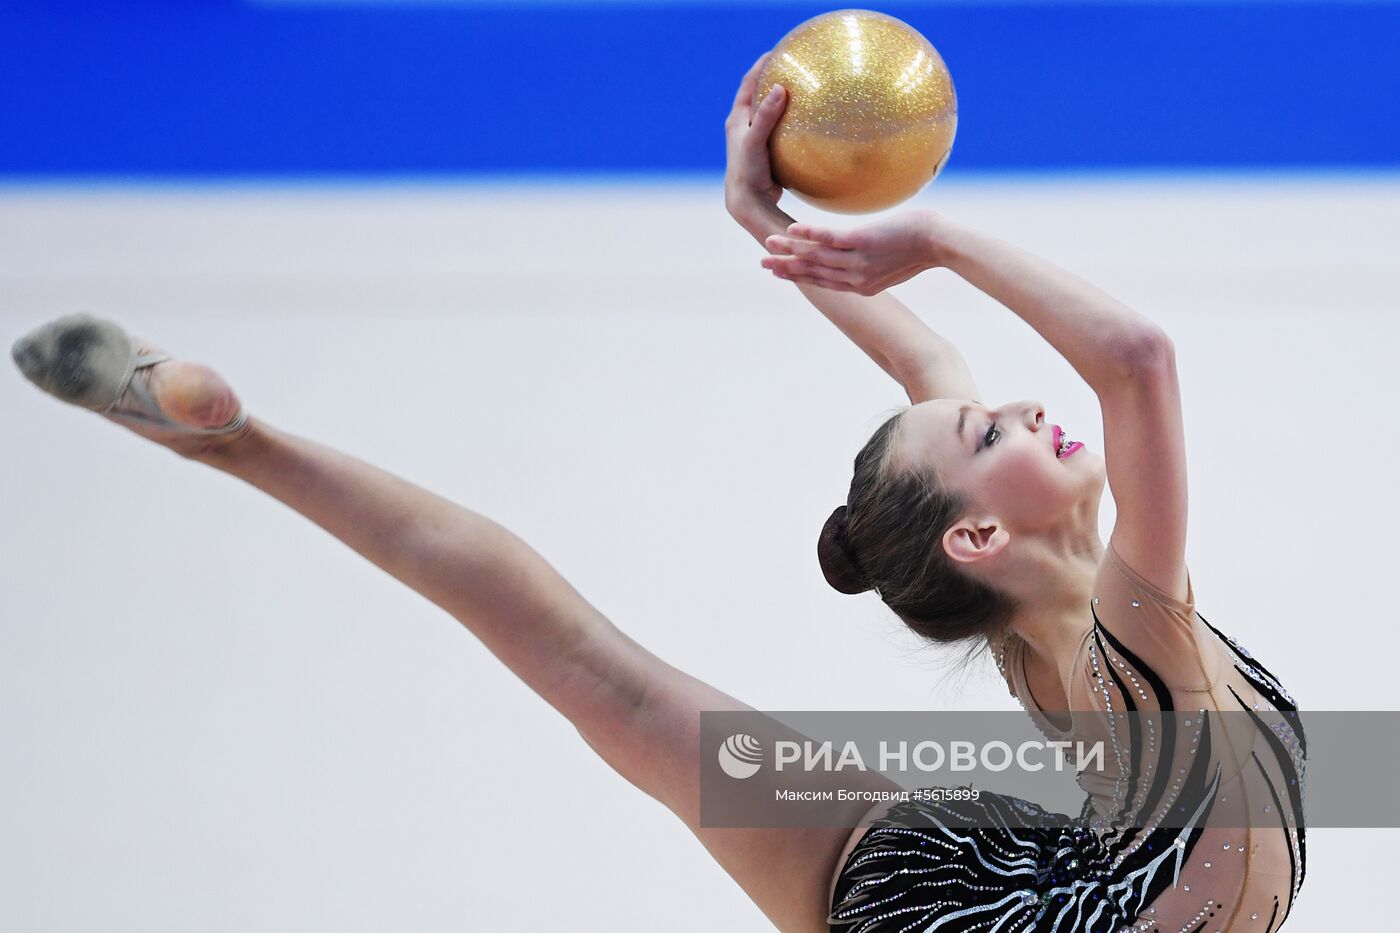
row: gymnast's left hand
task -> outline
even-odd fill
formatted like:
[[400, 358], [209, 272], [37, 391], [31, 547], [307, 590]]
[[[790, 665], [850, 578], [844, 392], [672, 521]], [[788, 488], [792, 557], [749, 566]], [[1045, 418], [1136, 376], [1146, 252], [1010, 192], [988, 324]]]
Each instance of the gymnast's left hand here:
[[725, 181], [726, 208], [743, 225], [756, 208], [773, 208], [781, 197], [783, 189], [773, 178], [769, 153], [769, 139], [786, 106], [786, 90], [780, 85], [775, 86], [755, 110], [752, 104], [757, 79], [768, 56], [765, 52], [743, 78], [726, 122], [727, 162]]
[[943, 241], [948, 224], [938, 215], [929, 211], [909, 211], [848, 231], [840, 231], [803, 223], [792, 223], [785, 233], [768, 236], [764, 243], [771, 253], [761, 263], [780, 278], [868, 296], [873, 296], [926, 270], [941, 265], [939, 244]]

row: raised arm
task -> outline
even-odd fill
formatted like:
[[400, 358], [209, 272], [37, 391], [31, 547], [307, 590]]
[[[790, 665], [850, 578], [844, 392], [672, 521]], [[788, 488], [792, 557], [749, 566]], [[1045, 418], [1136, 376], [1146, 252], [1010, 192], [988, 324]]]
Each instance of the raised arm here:
[[1004, 241], [956, 224], [938, 214], [915, 210], [846, 232], [799, 225], [792, 229], [789, 254], [769, 260], [774, 272], [807, 284], [842, 275], [835, 287], [869, 295], [929, 268], [946, 267], [1014, 312], [1065, 357], [1098, 396], [1104, 421], [1106, 473], [1119, 515], [1110, 543], [1124, 560], [1151, 583], [1184, 600], [1188, 583], [1184, 558], [1187, 517], [1187, 484], [1183, 418], [1173, 343], [1155, 323], [1077, 276]]
[[825, 281], [829, 287], [869, 296], [932, 268], [946, 267], [1017, 314], [1062, 354], [1093, 389], [1116, 383], [1124, 373], [1124, 361], [1135, 359], [1140, 346], [1166, 337], [1152, 321], [1082, 279], [1014, 245], [956, 223], [931, 211], [910, 211], [847, 232], [798, 224], [783, 241], [784, 254], [764, 261], [779, 276], [809, 285]]
[[[940, 397], [981, 399], [965, 360], [955, 345], [931, 329], [906, 306], [887, 293], [864, 296], [832, 288], [828, 282], [796, 282], [800, 291], [822, 314], [904, 388], [912, 403]], [[776, 205], [783, 191], [773, 180], [768, 152], [769, 137], [787, 102], [782, 87], [775, 88], [755, 113], [751, 106], [755, 81], [763, 63], [761, 57], [742, 82], [726, 125], [728, 144], [728, 169], [726, 175], [726, 206], [733, 217], [750, 235], [771, 251], [780, 252], [794, 220]]]

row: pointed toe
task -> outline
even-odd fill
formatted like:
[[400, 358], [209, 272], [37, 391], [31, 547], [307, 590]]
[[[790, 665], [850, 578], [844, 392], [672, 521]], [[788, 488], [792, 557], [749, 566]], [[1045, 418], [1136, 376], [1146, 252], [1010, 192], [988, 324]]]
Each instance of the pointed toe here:
[[38, 382], [38, 373], [42, 371], [43, 365], [43, 358], [38, 342], [27, 336], [19, 339], [12, 345], [11, 352], [12, 359], [21, 372], [32, 382]]
[[130, 339], [122, 329], [113, 323], [84, 314], [72, 314], [43, 325], [16, 341], [12, 348], [12, 357], [23, 374], [40, 389], [66, 402], [99, 411], [110, 408], [120, 396], [130, 378], [133, 349]]

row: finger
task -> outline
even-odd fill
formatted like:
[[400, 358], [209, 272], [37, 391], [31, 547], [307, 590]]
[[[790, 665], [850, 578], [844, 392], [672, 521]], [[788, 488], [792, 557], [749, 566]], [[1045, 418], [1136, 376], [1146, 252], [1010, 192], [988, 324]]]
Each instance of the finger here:
[[744, 76], [735, 97], [732, 109], [737, 110], [741, 107], [747, 108], [751, 106], [758, 77], [766, 61], [771, 54], [770, 50], [760, 56]]
[[771, 235], [764, 240], [764, 246], [768, 249], [770, 253], [780, 255], [793, 255], [793, 241], [789, 238], [778, 235]]
[[774, 234], [766, 239], [765, 244], [771, 252], [794, 256], [812, 261], [820, 265], [841, 269], [851, 269], [858, 261], [859, 257], [855, 252], [826, 246], [807, 240], [798, 240]]
[[791, 256], [770, 255], [761, 259], [760, 263], [762, 267], [789, 275], [809, 275], [813, 273], [813, 267], [804, 261]]
[[781, 118], [787, 104], [787, 91], [783, 85], [775, 84], [761, 102], [751, 116], [749, 137], [746, 141], [751, 145], [766, 147], [773, 129]]
[[848, 249], [854, 245], [850, 231], [838, 231], [827, 228], [821, 228], [802, 223], [794, 223], [789, 226], [788, 234], [797, 239], [808, 240], [828, 246], [837, 248]]
[[802, 280], [806, 284], [814, 285], [821, 288], [833, 291], [848, 292], [858, 292], [856, 287], [848, 283], [835, 280], [817, 277], [810, 277]]
[[791, 256], [768, 256], [761, 261], [761, 265], [775, 271], [781, 271], [789, 275], [807, 276], [834, 281], [853, 286], [856, 282], [856, 276], [845, 270]]
[[856, 287], [848, 283], [813, 275], [786, 275], [774, 273], [780, 278], [784, 280], [834, 291], [849, 292], [857, 291]]

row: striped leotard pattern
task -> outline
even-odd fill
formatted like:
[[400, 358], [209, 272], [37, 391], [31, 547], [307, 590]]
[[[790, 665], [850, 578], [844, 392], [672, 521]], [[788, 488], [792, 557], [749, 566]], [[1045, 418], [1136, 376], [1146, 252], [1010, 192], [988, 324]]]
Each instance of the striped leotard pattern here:
[[[1213, 711], [1181, 703], [1193, 691], [1174, 686], [1100, 619], [1097, 609], [1082, 652], [1087, 684], [1106, 716], [1097, 720], [1108, 732], [1108, 776], [1093, 784], [1080, 777], [1088, 795], [1078, 816], [1051, 812], [1030, 801], [983, 791], [978, 800], [914, 799], [897, 804], [862, 835], [838, 876], [828, 923], [833, 933], [1123, 933], [1208, 933], [1219, 930], [1274, 932], [1285, 920], [1305, 875], [1306, 851], [1302, 803], [1306, 743], [1295, 703], [1275, 677], [1242, 648], [1193, 611], [1207, 637], [1217, 639], [1229, 660], [1209, 691], [1215, 709], [1254, 721], [1256, 734], [1246, 742], [1228, 734]], [[1249, 813], [1250, 824], [1233, 817], [1207, 824], [1219, 806]], [[1287, 869], [1270, 874], [1270, 854]]]

